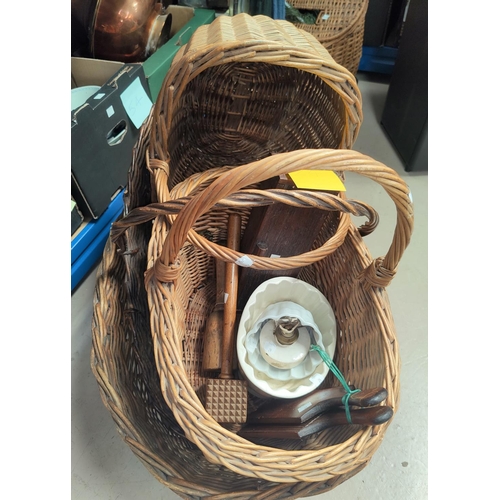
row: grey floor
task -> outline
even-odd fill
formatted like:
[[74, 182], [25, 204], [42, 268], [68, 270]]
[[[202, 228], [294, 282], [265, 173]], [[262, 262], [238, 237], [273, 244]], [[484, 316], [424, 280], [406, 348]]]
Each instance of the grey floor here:
[[[363, 98], [364, 121], [354, 149], [366, 154], [394, 169], [407, 183], [412, 191], [415, 213], [415, 227], [411, 242], [401, 261], [398, 272], [388, 290], [399, 341], [402, 361], [401, 382], [401, 405], [380, 447], [367, 467], [357, 475], [333, 490], [313, 497], [320, 500], [423, 500], [428, 498], [427, 383], [428, 354], [427, 321], [428, 304], [427, 299], [428, 277], [427, 229], [428, 173], [405, 173], [400, 159], [380, 126], [380, 120], [388, 87], [387, 79], [359, 74], [359, 85]], [[91, 325], [92, 302], [95, 280], [95, 268], [73, 293], [71, 301], [72, 311], [71, 447], [72, 500], [103, 499], [135, 500], [140, 499], [174, 500], [180, 498], [160, 483], [150, 474], [118, 435], [111, 417], [101, 402], [97, 385], [90, 369]], [[349, 196], [369, 203], [378, 211], [381, 219], [377, 230], [365, 240], [373, 256], [377, 257], [385, 254], [390, 244], [395, 225], [394, 205], [378, 185], [353, 175], [345, 179]]]

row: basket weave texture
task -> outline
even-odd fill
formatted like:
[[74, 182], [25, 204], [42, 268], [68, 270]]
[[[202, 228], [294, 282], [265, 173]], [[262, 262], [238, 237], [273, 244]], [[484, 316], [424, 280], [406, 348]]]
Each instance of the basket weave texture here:
[[217, 167], [242, 165], [278, 153], [308, 148], [351, 148], [358, 134], [362, 119], [361, 96], [354, 77], [343, 67], [336, 63], [315, 38], [286, 21], [277, 21], [264, 16], [241, 14], [233, 17], [223, 16], [197, 29], [188, 43], [179, 50], [160, 90], [154, 110], [149, 155], [158, 201], [167, 201], [171, 187], [194, 173]]
[[356, 76], [362, 52], [366, 13], [368, 8], [369, 0], [289, 0], [289, 4], [297, 9], [320, 10], [315, 24], [293, 23], [297, 27], [310, 33], [318, 39], [336, 62], [348, 69], [352, 74]]
[[[120, 436], [132, 451], [155, 478], [182, 498], [193, 500], [203, 499], [210, 500], [232, 499], [237, 500], [298, 499], [327, 492], [359, 471], [353, 470], [349, 475], [334, 477], [322, 483], [301, 482], [281, 484], [243, 476], [207, 460], [195, 444], [189, 441], [163, 398], [154, 359], [154, 348], [149, 325], [149, 311], [144, 283], [147, 247], [152, 228], [145, 223], [128, 229], [123, 236], [126, 251], [122, 252], [109, 237], [97, 274], [93, 308], [91, 367], [98, 384], [102, 401], [115, 422]], [[145, 151], [149, 143], [151, 118], [144, 125], [135, 148], [124, 198], [124, 216], [138, 207], [148, 206], [151, 201], [151, 179], [146, 166]]]
[[[372, 259], [358, 230], [350, 224], [343, 230], [347, 214], [343, 214], [338, 225], [326, 224], [312, 251], [297, 257], [304, 267], [298, 277], [316, 287], [326, 296], [334, 310], [338, 325], [338, 342], [334, 360], [348, 382], [358, 387], [386, 387], [389, 394], [386, 403], [397, 410], [399, 398], [399, 356], [389, 302], [385, 290], [395, 273], [412, 231], [412, 207], [407, 186], [394, 171], [370, 158], [353, 151], [320, 149], [283, 153], [249, 164], [219, 171], [216, 179], [206, 188], [205, 178], [215, 174], [211, 170], [182, 182], [171, 191], [173, 199], [178, 193], [194, 195], [175, 216], [155, 218], [148, 254], [148, 269], [146, 281], [156, 362], [164, 397], [189, 440], [196, 444], [210, 462], [222, 465], [239, 474], [276, 482], [321, 482], [345, 474], [366, 463], [379, 446], [388, 424], [377, 427], [326, 430], [298, 443], [269, 440], [260, 444], [250, 442], [217, 423], [204, 409], [203, 392], [206, 380], [201, 369], [204, 321], [215, 303], [213, 268], [213, 257], [235, 263], [242, 255], [223, 246], [228, 213], [235, 208], [222, 201], [244, 187], [276, 175], [304, 169], [331, 169], [337, 172], [355, 172], [368, 177], [383, 186], [396, 205], [397, 225], [389, 251], [384, 258]], [[295, 260], [273, 259], [249, 255], [257, 269], [276, 269], [293, 267]], [[325, 243], [337, 237], [333, 252], [323, 255]], [[251, 403], [256, 407], [262, 402], [254, 396]], [[336, 382], [330, 377], [325, 384], [332, 385]]]
[[[349, 383], [361, 388], [385, 386], [389, 395], [385, 403], [398, 410], [400, 356], [386, 289], [394, 275], [412, 233], [413, 215], [408, 187], [392, 169], [351, 150], [361, 123], [361, 97], [353, 76], [335, 61], [313, 36], [286, 22], [242, 15], [221, 19], [199, 29], [176, 56], [136, 148], [126, 198], [126, 217], [112, 228], [121, 250], [110, 239], [103, 257], [95, 293], [92, 364], [104, 400], [126, 442], [158, 479], [185, 498], [300, 498], [331, 489], [363, 469], [379, 447], [389, 423], [375, 427], [345, 426], [326, 430], [300, 441], [249, 442], [213, 420], [202, 405], [207, 374], [201, 370], [204, 323], [215, 302], [214, 258], [233, 263], [242, 255], [225, 247], [227, 220], [232, 210], [243, 215], [243, 232], [252, 206], [272, 201], [330, 210], [330, 214], [310, 252], [277, 260], [250, 255], [256, 269], [286, 269], [301, 266], [300, 278], [321, 290], [334, 309], [338, 326], [335, 362]], [[258, 189], [262, 180], [299, 169], [331, 169], [340, 175], [353, 171], [380, 184], [396, 204], [397, 222], [392, 243], [385, 257], [373, 260], [361, 237], [375, 227], [377, 217], [369, 206], [341, 197], [320, 200], [308, 192], [287, 198]], [[361, 231], [352, 224], [349, 214], [366, 215], [371, 220]], [[338, 385], [333, 376], [328, 376], [323, 386]], [[252, 395], [250, 405], [256, 409], [262, 401]]]

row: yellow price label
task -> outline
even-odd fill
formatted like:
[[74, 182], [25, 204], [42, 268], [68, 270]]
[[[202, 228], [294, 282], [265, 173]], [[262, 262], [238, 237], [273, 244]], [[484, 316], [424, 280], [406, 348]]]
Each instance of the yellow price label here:
[[298, 189], [304, 189], [328, 191], [346, 191], [345, 187], [340, 178], [331, 170], [300, 170], [288, 174]]

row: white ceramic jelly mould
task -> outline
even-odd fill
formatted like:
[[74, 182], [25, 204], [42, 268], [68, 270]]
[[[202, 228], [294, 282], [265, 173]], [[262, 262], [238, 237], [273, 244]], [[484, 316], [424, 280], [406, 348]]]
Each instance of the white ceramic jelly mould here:
[[[333, 310], [324, 295], [314, 287], [299, 279], [288, 277], [275, 277], [261, 284], [250, 297], [242, 313], [237, 336], [237, 352], [240, 370], [249, 383], [250, 390], [262, 397], [271, 397], [291, 399], [303, 396], [317, 388], [328, 374], [328, 368], [316, 352], [311, 352], [305, 362], [298, 366], [287, 370], [281, 370], [271, 366], [262, 357], [255, 333], [265, 319], [266, 309], [273, 310], [271, 306], [285, 302], [293, 302], [302, 313], [304, 324], [311, 326], [315, 332], [315, 337], [320, 346], [333, 358], [336, 342], [336, 322]], [[275, 371], [291, 372], [287, 376], [279, 378]], [[254, 362], [259, 357], [264, 364]], [[247, 336], [253, 332], [253, 339]], [[290, 374], [295, 369], [294, 376]], [[299, 371], [303, 370], [302, 377]], [[282, 315], [283, 309], [278, 314]], [[244, 344], [248, 341], [248, 347]]]

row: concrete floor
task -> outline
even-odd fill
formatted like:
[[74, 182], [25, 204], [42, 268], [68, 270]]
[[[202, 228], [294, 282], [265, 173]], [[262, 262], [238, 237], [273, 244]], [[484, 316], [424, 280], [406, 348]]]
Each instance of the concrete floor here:
[[[359, 84], [363, 98], [364, 121], [354, 149], [366, 154], [396, 170], [409, 186], [413, 195], [415, 214], [415, 227], [411, 242], [400, 264], [398, 272], [388, 290], [399, 341], [402, 361], [400, 407], [378, 451], [365, 469], [342, 485], [326, 493], [312, 497], [319, 500], [423, 500], [428, 498], [427, 384], [428, 380], [427, 296], [428, 278], [427, 227], [428, 173], [405, 173], [400, 159], [381, 127], [380, 120], [388, 87], [388, 78], [376, 78], [371, 75], [359, 74]], [[72, 295], [71, 393], [71, 470], [72, 476], [71, 491], [73, 500], [106, 499], [135, 500], [139, 499], [176, 500], [178, 496], [155, 479], [145, 468], [119, 436], [111, 417], [101, 401], [97, 385], [90, 369], [92, 299], [95, 281], [95, 269], [89, 273]], [[380, 222], [376, 231], [365, 239], [373, 257], [384, 255], [389, 247], [395, 225], [395, 213], [394, 206], [383, 190], [372, 182], [352, 175], [347, 178], [349, 196], [369, 203], [379, 212]]]

